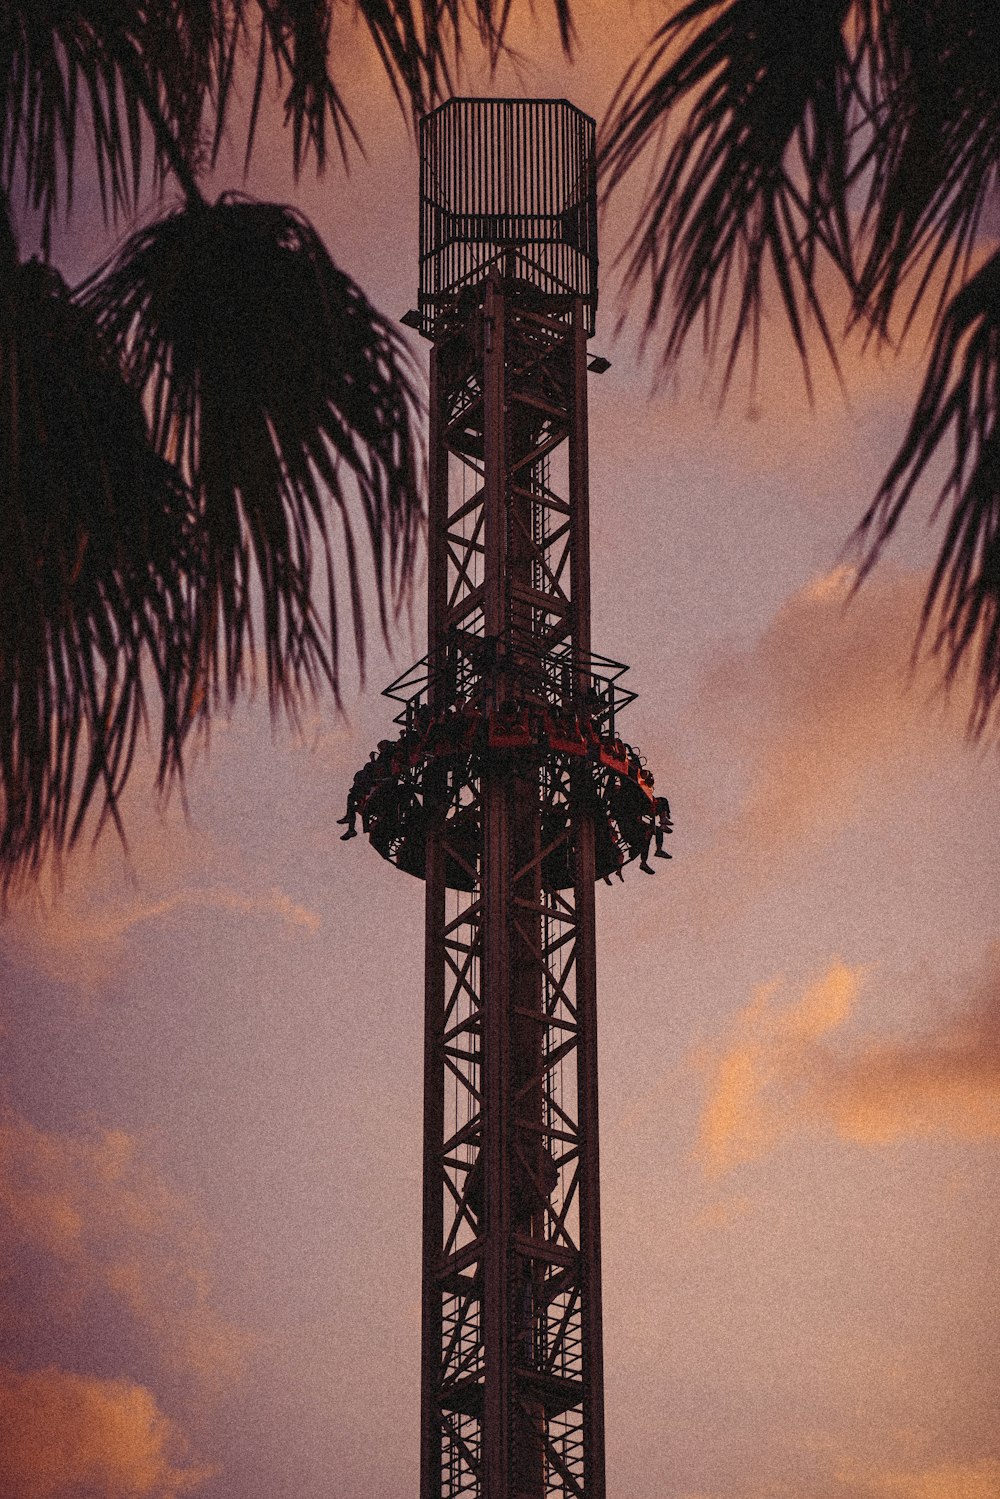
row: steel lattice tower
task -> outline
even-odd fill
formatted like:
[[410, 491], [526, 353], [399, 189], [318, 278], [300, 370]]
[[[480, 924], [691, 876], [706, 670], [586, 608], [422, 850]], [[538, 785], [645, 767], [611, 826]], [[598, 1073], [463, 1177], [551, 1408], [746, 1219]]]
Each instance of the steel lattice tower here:
[[635, 856], [645, 863], [653, 833], [669, 831], [669, 812], [637, 753], [617, 738], [616, 715], [632, 695], [619, 684], [624, 666], [591, 653], [588, 534], [587, 349], [598, 301], [593, 121], [563, 100], [450, 100], [423, 120], [421, 130], [421, 270], [419, 312], [407, 318], [431, 340], [428, 565], [428, 655], [386, 691], [403, 704], [398, 739], [384, 742], [355, 779], [348, 805], [382, 855], [426, 882], [421, 1499], [602, 1499], [605, 1493], [602, 1362], [594, 886]]

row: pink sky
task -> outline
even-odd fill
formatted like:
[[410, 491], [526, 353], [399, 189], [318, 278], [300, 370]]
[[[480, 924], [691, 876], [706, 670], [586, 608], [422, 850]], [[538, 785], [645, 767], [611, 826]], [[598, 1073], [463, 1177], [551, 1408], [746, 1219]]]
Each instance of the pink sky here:
[[[615, 343], [614, 251], [625, 209], [611, 205], [605, 219], [601, 313], [594, 345], [614, 366], [591, 386], [594, 647], [631, 663], [629, 729], [669, 791], [676, 821], [673, 864], [598, 894], [609, 1493], [619, 1499], [998, 1499], [996, 1269], [1000, 1097], [999, 817], [996, 756], [965, 744], [962, 688], [946, 703], [930, 670], [908, 676], [909, 647], [932, 545], [919, 504], [892, 557], [848, 607], [851, 574], [841, 550], [898, 442], [919, 369], [919, 345], [896, 363], [848, 355], [849, 404], [822, 371], [811, 411], [780, 324], [768, 329], [764, 380], [754, 405], [739, 387], [720, 416], [696, 359], [655, 397], [632, 330]], [[61, 895], [19, 904], [0, 928], [0, 1222], [5, 1295], [0, 1391], [0, 1462], [11, 1499], [285, 1499], [410, 1499], [417, 1487], [419, 1327], [422, 889], [360, 842], [342, 846], [335, 825], [351, 775], [391, 720], [378, 689], [424, 647], [401, 631], [393, 659], [373, 649], [366, 691], [349, 693], [345, 719], [323, 701], [299, 738], [269, 725], [265, 703], [242, 706], [191, 769], [189, 820], [177, 800], [158, 812], [143, 764], [128, 795], [129, 858], [110, 837], [74, 857]], [[416, 151], [358, 37], [342, 41], [369, 159], [293, 189], [279, 132], [264, 142], [250, 189], [296, 200], [315, 220], [338, 260], [390, 314], [413, 305], [416, 279]], [[521, 27], [522, 62], [490, 83], [472, 71], [467, 90], [565, 96], [599, 117], [658, 6], [582, 8], [578, 65], [567, 67], [548, 24]]]

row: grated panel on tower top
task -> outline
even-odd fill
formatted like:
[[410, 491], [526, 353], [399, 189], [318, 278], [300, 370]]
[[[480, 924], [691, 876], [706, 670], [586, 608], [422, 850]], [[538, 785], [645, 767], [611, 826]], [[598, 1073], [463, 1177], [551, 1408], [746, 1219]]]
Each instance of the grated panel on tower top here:
[[491, 267], [498, 265], [505, 277], [528, 285], [547, 299], [583, 299], [588, 335], [594, 332], [597, 303], [597, 216], [594, 120], [564, 99], [459, 98], [445, 102], [421, 120], [420, 261], [419, 309], [422, 332], [432, 337], [441, 320], [482, 286]]

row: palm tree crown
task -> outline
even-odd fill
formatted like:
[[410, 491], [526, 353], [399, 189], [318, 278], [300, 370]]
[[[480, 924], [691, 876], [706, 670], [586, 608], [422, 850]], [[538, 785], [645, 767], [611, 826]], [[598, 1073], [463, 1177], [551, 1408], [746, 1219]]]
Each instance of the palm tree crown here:
[[952, 455], [936, 508], [946, 516], [944, 537], [925, 601], [921, 638], [942, 655], [949, 676], [971, 657], [976, 685], [971, 730], [977, 736], [995, 726], [1000, 702], [1000, 256], [1000, 53], [992, 0], [722, 0], [690, 0], [667, 19], [620, 85], [603, 130], [604, 183], [612, 190], [643, 160], [653, 160], [651, 182], [626, 252], [626, 285], [632, 293], [648, 283], [646, 334], [662, 329], [664, 360], [672, 365], [694, 326], [701, 323], [709, 349], [727, 346], [724, 388], [745, 341], [756, 357], [764, 295], [778, 296], [808, 373], [806, 334], [810, 317], [836, 361], [836, 340], [820, 290], [823, 268], [834, 267], [849, 288], [853, 316], [880, 339], [908, 331], [919, 307], [930, 307], [933, 335], [925, 379], [907, 434], [857, 532], [864, 575], [878, 557], [937, 449], [951, 442]]
[[[150, 707], [159, 726], [159, 783], [181, 772], [189, 732], [229, 706], [262, 664], [272, 710], [296, 711], [323, 682], [338, 691], [338, 569], [346, 584], [357, 659], [364, 658], [364, 576], [370, 576], [383, 630], [409, 587], [421, 519], [417, 371], [403, 338], [331, 258], [314, 228], [294, 209], [230, 194], [208, 202], [201, 187], [233, 122], [236, 80], [250, 81], [242, 123], [249, 166], [265, 96], [280, 91], [294, 174], [347, 151], [355, 132], [335, 76], [334, 0], [10, 0], [0, 20], [0, 892], [73, 844], [89, 812], [120, 825], [119, 800]], [[510, 0], [354, 0], [354, 16], [366, 30], [403, 109], [419, 114], [446, 91], [468, 29], [495, 56], [502, 43]], [[50, 263], [53, 222], [70, 206], [81, 158], [98, 185], [107, 220], [134, 220], [150, 198], [176, 197], [80, 286], [71, 289]], [[41, 257], [21, 262], [15, 204], [40, 229]], [[553, 0], [565, 45], [570, 38], [566, 0]], [[360, 518], [371, 566], [361, 568], [355, 534]]]

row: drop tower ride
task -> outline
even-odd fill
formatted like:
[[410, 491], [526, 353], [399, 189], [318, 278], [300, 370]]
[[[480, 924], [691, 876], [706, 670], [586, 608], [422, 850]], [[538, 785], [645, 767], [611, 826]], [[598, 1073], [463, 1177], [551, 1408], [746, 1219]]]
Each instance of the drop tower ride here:
[[587, 355], [598, 303], [594, 121], [564, 100], [454, 99], [421, 122], [419, 306], [406, 320], [430, 341], [428, 655], [386, 690], [400, 705], [397, 738], [384, 740], [355, 779], [347, 807], [381, 855], [426, 883], [421, 1499], [605, 1499], [596, 1024], [595, 879], [610, 879], [635, 857], [646, 867], [652, 837], [669, 831], [669, 811], [639, 753], [619, 738], [617, 716], [634, 695], [620, 684], [625, 667], [591, 651], [588, 516], [587, 373], [608, 367]]

